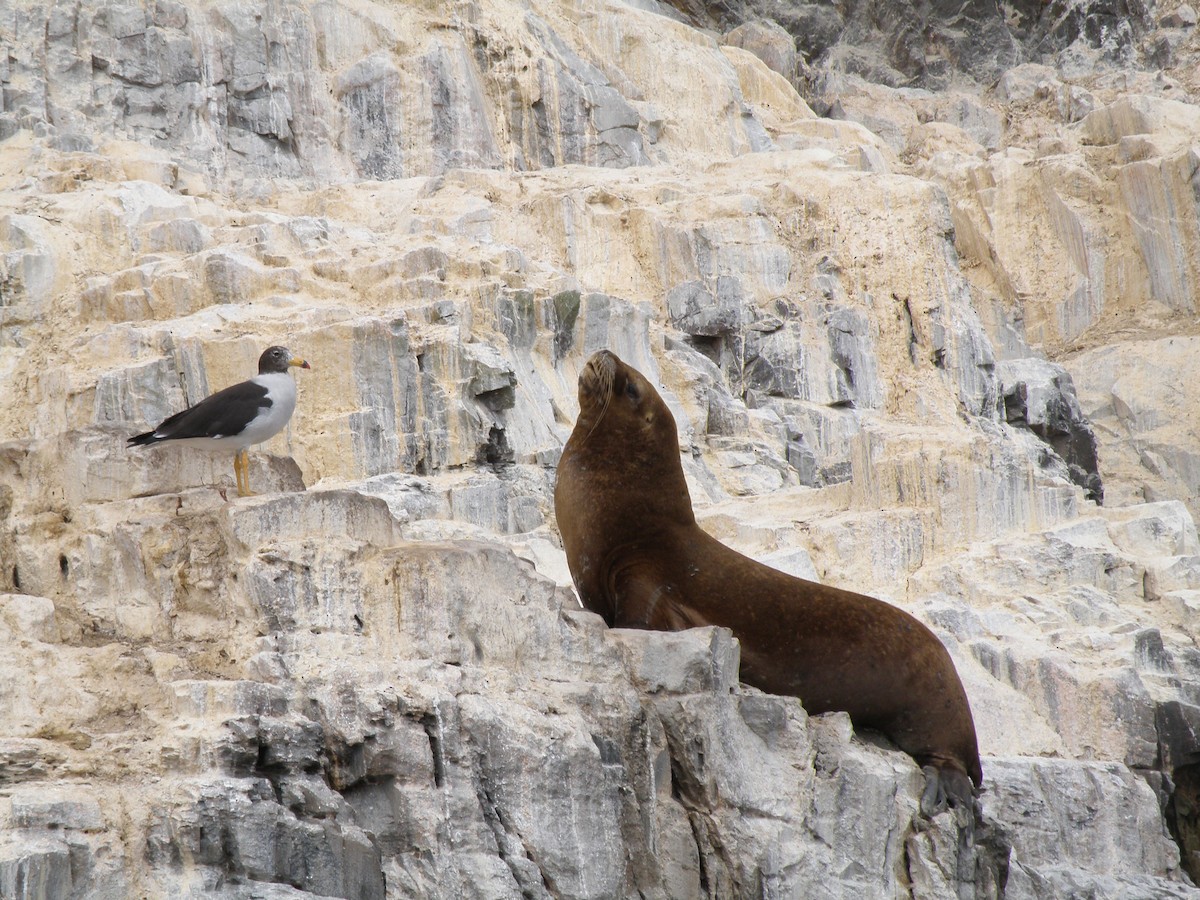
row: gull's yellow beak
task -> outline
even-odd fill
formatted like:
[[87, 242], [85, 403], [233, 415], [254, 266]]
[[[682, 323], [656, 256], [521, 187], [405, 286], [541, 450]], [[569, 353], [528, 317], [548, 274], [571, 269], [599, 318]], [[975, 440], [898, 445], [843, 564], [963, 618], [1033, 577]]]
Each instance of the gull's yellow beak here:
[[288, 365], [308, 369], [312, 368], [308, 362], [298, 357], [294, 357], [289, 360]]

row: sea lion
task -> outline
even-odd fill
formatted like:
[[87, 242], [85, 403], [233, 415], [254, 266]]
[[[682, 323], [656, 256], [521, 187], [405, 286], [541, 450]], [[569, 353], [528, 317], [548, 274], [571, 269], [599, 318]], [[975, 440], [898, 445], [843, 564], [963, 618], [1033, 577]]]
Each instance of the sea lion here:
[[554, 509], [572, 577], [584, 607], [602, 616], [609, 626], [671, 631], [706, 625], [727, 626], [741, 642], [741, 680], [766, 692], [797, 696], [810, 714], [845, 710], [856, 727], [880, 731], [922, 765], [928, 781], [921, 807], [928, 813], [950, 803], [970, 809], [983, 775], [970, 705], [949, 653], [929, 628], [907, 613], [878, 599], [797, 578], [755, 561], [720, 543], [697, 526], [680, 459], [676, 422], [659, 394], [643, 375], [607, 350], [591, 356], [579, 378], [579, 414], [558, 466]]

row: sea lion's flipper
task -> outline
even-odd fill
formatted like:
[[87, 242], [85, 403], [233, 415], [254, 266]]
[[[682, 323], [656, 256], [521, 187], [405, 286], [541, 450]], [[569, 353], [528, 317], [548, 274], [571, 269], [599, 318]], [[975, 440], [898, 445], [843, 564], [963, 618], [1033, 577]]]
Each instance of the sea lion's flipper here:
[[613, 624], [617, 627], [670, 631], [677, 631], [709, 624], [681, 603], [681, 594], [654, 567], [646, 565], [637, 565], [625, 568], [613, 579], [614, 607], [616, 611]]
[[926, 779], [926, 784], [920, 802], [921, 813], [929, 819], [948, 808], [965, 809], [973, 812], [975, 808], [975, 791], [970, 778], [956, 767], [925, 764], [922, 769]]
[[927, 764], [921, 768], [927, 780], [920, 802], [920, 811], [928, 819], [950, 808], [958, 831], [957, 864], [957, 875], [961, 884], [966, 885], [973, 882], [976, 863], [974, 851], [976, 824], [982, 824], [982, 814], [971, 780], [965, 773], [954, 767]]

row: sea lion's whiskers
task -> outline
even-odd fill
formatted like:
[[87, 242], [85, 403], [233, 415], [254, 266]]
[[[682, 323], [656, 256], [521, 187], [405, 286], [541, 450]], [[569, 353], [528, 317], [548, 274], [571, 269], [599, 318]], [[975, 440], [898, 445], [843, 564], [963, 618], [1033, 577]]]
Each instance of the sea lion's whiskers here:
[[614, 367], [610, 365], [604, 366], [594, 366], [589, 362], [589, 367], [597, 379], [598, 386], [602, 391], [604, 399], [603, 403], [595, 421], [585, 436], [583, 442], [589, 439], [603, 420], [605, 415], [608, 411], [612, 400], [612, 390], [614, 374]]

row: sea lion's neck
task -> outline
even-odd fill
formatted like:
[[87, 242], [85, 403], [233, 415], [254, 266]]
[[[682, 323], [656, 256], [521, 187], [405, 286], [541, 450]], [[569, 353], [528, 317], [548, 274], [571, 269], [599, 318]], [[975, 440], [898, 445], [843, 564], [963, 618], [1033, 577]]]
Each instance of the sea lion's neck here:
[[607, 507], [611, 513], [623, 517], [635, 516], [634, 521], [660, 521], [678, 525], [691, 525], [695, 522], [690, 496], [679, 453], [677, 438], [672, 428], [670, 435], [658, 434], [648, 441], [645, 435], [623, 436], [616, 432], [605, 432], [602, 426], [588, 441], [587, 451], [580, 456], [590, 470], [595, 484], [603, 482]]

